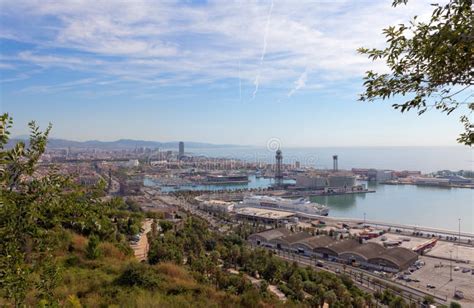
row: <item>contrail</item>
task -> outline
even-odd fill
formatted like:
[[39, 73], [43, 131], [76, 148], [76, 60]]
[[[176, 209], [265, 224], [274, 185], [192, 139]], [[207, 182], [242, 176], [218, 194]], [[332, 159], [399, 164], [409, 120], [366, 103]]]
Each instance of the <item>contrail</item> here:
[[241, 103], [242, 99], [242, 87], [241, 70], [241, 62], [239, 58], [239, 99]]
[[307, 69], [306, 69], [294, 83], [294, 88], [290, 90], [290, 91], [287, 96], [290, 97], [298, 90], [304, 87], [306, 84], [308, 72]]
[[267, 38], [269, 29], [270, 19], [271, 21], [272, 12], [274, 4], [272, 0], [271, 3], [270, 9], [267, 18], [267, 20], [264, 33], [263, 43], [263, 47], [259, 66], [258, 70], [257, 75], [254, 82], [255, 88], [254, 92], [253, 93], [253, 99], [254, 99], [258, 91], [259, 86], [260, 72], [261, 67], [266, 53], [267, 45]]

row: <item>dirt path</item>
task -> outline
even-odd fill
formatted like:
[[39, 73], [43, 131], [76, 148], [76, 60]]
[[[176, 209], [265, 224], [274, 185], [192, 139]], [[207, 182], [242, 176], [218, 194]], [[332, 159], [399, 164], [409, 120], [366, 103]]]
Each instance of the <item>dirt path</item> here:
[[130, 244], [131, 248], [134, 250], [134, 254], [137, 260], [141, 261], [145, 261], [147, 258], [147, 256], [149, 248], [147, 233], [151, 231], [151, 229], [152, 219], [146, 219], [143, 224], [142, 227], [144, 230], [139, 241], [135, 244]]

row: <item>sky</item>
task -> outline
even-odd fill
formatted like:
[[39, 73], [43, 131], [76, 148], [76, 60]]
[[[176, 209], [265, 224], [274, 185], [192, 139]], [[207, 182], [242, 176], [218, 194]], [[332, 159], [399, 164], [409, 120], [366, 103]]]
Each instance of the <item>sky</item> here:
[[359, 47], [383, 47], [382, 28], [407, 21], [415, 14], [425, 19], [431, 12], [430, 1], [409, 1], [407, 6], [391, 7], [391, 0], [333, 1], [157, 1], [145, 0], [123, 1], [97, 1], [0, 0], [0, 111], [11, 113], [15, 122], [13, 135], [27, 134], [27, 122], [34, 119], [44, 128], [50, 121], [53, 125], [52, 137], [76, 140], [100, 140], [133, 139], [163, 141], [183, 140], [224, 144], [263, 145], [276, 138], [282, 146], [297, 147], [334, 146], [439, 146], [454, 145], [462, 127], [458, 120], [460, 111], [448, 116], [432, 110], [419, 117], [414, 113], [401, 114], [390, 107], [393, 102], [362, 103], [357, 100], [362, 88], [364, 72], [371, 69], [382, 72], [386, 69], [381, 63], [373, 63], [355, 51]]

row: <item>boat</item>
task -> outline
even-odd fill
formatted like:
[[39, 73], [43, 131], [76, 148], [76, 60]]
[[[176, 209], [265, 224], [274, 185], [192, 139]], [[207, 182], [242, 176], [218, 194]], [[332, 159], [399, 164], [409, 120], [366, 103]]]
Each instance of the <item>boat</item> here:
[[238, 204], [237, 207], [254, 207], [275, 210], [279, 210], [292, 212], [300, 216], [310, 218], [314, 218], [320, 216], [327, 216], [329, 212], [329, 208], [327, 206], [312, 202], [305, 198], [293, 199], [287, 199], [279, 197], [268, 196], [260, 195], [253, 195], [249, 196], [244, 196], [243, 201]]

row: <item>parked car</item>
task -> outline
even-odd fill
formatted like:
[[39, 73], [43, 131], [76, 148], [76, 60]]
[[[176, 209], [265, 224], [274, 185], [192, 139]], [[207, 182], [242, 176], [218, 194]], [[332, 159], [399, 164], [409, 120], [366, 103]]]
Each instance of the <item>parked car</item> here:
[[456, 290], [454, 294], [454, 297], [457, 299], [463, 299], [464, 297], [463, 291], [459, 290]]
[[428, 284], [427, 283], [426, 287], [432, 289], [436, 288], [434, 285]]
[[471, 272], [471, 269], [467, 268], [463, 268], [462, 271], [462, 273], [466, 273]]
[[455, 271], [459, 271], [460, 269], [460, 267], [458, 266], [456, 266], [452, 269]]

